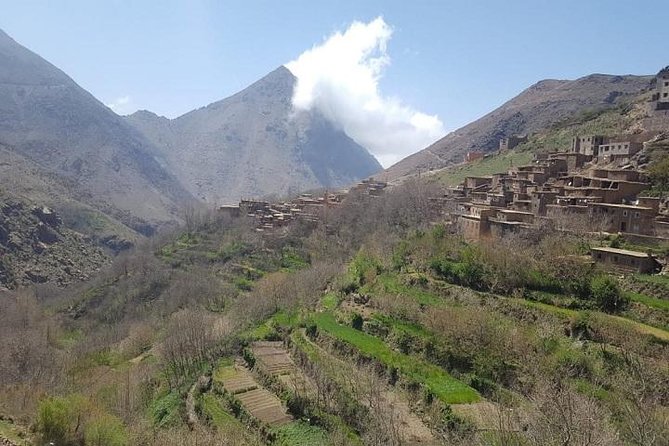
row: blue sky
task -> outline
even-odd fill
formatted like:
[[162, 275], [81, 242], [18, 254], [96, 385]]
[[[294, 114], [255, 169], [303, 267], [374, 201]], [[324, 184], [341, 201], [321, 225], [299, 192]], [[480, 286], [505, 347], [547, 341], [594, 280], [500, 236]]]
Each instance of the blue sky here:
[[453, 130], [486, 113], [542, 78], [575, 78], [595, 72], [617, 74], [653, 74], [669, 62], [669, 29], [665, 23], [669, 13], [669, 0], [622, 1], [606, 0], [411, 1], [229, 0], [97, 1], [71, 0], [48, 1], [0, 0], [0, 27], [19, 42], [58, 66], [103, 102], [113, 104], [121, 114], [145, 108], [170, 118], [223, 98], [244, 87], [339, 31], [344, 32], [354, 20], [369, 23], [380, 16], [392, 30], [385, 53], [389, 61], [379, 74], [378, 88], [384, 98], [394, 98], [412, 109], [439, 118], [445, 131]]

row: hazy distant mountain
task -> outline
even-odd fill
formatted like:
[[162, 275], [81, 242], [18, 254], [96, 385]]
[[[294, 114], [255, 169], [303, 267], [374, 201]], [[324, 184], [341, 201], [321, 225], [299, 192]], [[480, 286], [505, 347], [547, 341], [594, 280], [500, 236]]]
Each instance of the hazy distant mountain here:
[[64, 73], [40, 57], [20, 45], [0, 30], [0, 146], [3, 152], [0, 180], [17, 195], [30, 199], [36, 194], [50, 201], [74, 200], [96, 208], [142, 232], [148, 232], [153, 225], [174, 221], [182, 202], [192, 198], [179, 182], [153, 158], [151, 144], [146, 138], [78, 85]]
[[618, 101], [627, 95], [635, 95], [649, 86], [652, 76], [619, 76], [595, 74], [575, 80], [542, 80], [492, 112], [458, 130], [454, 131], [425, 149], [406, 158], [387, 169], [380, 177], [387, 179], [394, 179], [420, 171], [435, 169], [462, 162], [464, 154], [469, 151], [479, 151], [488, 152], [497, 150], [500, 138], [542, 130], [559, 121], [581, 111], [615, 106]]
[[170, 120], [145, 111], [138, 112], [128, 117], [128, 121], [141, 131], [161, 150], [156, 154], [194, 196], [213, 203], [234, 202], [243, 197], [261, 196], [270, 194], [283, 195], [314, 188], [343, 186], [382, 170], [380, 164], [362, 147], [316, 112], [294, 112], [291, 100], [296, 79], [286, 67], [281, 67], [244, 90], [228, 98]]

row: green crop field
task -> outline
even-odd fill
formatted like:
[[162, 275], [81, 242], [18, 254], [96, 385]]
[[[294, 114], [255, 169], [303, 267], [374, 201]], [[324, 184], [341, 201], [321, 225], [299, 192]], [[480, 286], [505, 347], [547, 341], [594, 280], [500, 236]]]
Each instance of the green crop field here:
[[387, 366], [396, 367], [403, 375], [424, 385], [438, 398], [444, 402], [451, 404], [476, 402], [481, 398], [476, 391], [451, 376], [444, 370], [417, 357], [403, 354], [393, 350], [380, 339], [336, 322], [335, 316], [327, 311], [314, 316], [314, 320], [318, 328], [343, 341], [348, 343], [356, 348], [362, 353], [376, 359]]
[[243, 426], [239, 420], [225, 410], [218, 399], [212, 394], [206, 394], [202, 396], [202, 406], [203, 410], [210, 418], [213, 425], [220, 429], [227, 429], [232, 426], [237, 426], [243, 429]]
[[379, 289], [386, 293], [397, 294], [409, 297], [420, 304], [433, 306], [443, 304], [443, 300], [434, 294], [417, 287], [404, 284], [397, 275], [387, 274], [382, 274], [377, 279], [377, 288], [373, 287], [369, 290], [363, 289], [363, 292], [369, 292], [373, 293], [376, 289]]
[[326, 432], [321, 428], [317, 426], [313, 426], [303, 421], [296, 421], [274, 429], [277, 436], [275, 444], [279, 446], [318, 446], [328, 444]]
[[655, 308], [660, 310], [669, 311], [669, 300], [655, 298], [638, 293], [630, 292], [627, 294], [630, 300], [641, 303], [649, 307]]

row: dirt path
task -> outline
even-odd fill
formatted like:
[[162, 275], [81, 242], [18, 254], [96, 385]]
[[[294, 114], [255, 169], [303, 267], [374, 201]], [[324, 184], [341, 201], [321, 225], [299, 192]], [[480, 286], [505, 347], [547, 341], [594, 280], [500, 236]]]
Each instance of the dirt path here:
[[210, 376], [202, 375], [198, 379], [189, 390], [186, 400], [187, 423], [191, 431], [199, 421], [196, 408], [196, 403], [197, 395], [205, 391], [210, 387], [211, 381]]

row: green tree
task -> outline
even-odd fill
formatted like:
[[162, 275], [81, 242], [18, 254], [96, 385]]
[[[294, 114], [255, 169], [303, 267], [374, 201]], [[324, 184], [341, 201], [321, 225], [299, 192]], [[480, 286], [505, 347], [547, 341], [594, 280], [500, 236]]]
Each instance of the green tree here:
[[626, 297], [621, 291], [615, 279], [606, 275], [602, 275], [592, 278], [590, 286], [590, 292], [591, 296], [595, 301], [600, 309], [607, 312], [614, 312], [619, 311], [624, 308], [628, 301]]
[[660, 191], [662, 196], [669, 188], [669, 157], [664, 157], [664, 158], [652, 164], [648, 171], [649, 178], [654, 188]]

